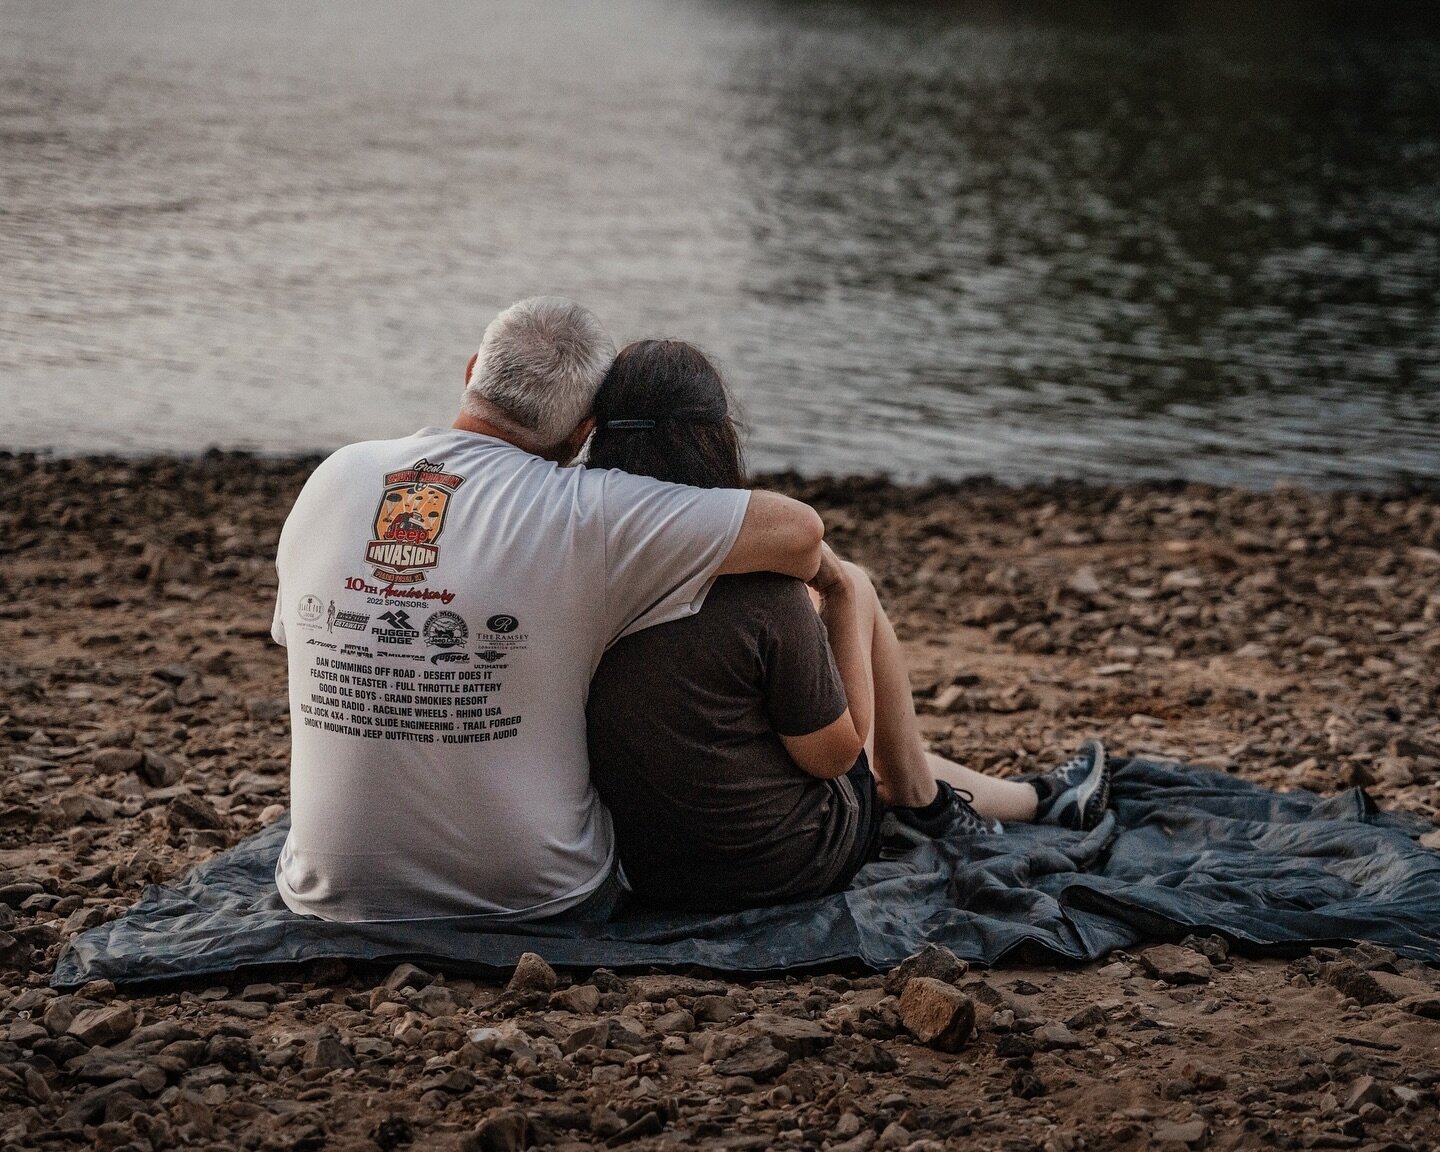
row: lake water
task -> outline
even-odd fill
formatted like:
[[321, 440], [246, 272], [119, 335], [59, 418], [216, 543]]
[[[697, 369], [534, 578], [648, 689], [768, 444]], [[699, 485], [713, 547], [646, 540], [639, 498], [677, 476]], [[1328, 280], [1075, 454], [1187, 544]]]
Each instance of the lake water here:
[[230, 446], [288, 453], [445, 421], [486, 321], [515, 297], [557, 291], [591, 304], [621, 340], [660, 334], [696, 339], [722, 362], [745, 407], [757, 467], [918, 477], [1185, 477], [1246, 484], [1374, 485], [1440, 475], [1440, 36], [1426, 7], [1320, 3], [794, 3], [616, 0], [495, 3], [460, 0], [0, 2], [0, 448], [142, 453]]

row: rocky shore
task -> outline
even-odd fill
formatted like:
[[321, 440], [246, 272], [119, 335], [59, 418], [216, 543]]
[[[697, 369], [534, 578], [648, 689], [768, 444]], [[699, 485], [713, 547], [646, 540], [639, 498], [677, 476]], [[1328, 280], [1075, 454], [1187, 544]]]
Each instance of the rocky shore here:
[[[1374, 947], [1320, 950], [1288, 961], [1232, 956], [1218, 937], [1161, 943], [1081, 969], [1033, 965], [978, 972], [935, 952], [894, 973], [834, 972], [735, 984], [706, 973], [555, 972], [535, 957], [500, 984], [417, 969], [350, 971], [333, 963], [133, 995], [100, 983], [61, 996], [45, 983], [59, 947], [73, 934], [121, 914], [147, 883], [168, 880], [278, 817], [286, 803], [288, 722], [283, 653], [269, 642], [276, 534], [312, 462], [211, 455], [187, 462], [0, 458], [0, 475], [17, 499], [0, 512], [0, 751], [0, 1148], [519, 1149], [530, 1147], [933, 1149], [1347, 1148], [1420, 1152], [1440, 1143], [1440, 973]], [[838, 550], [870, 567], [910, 654], [923, 727], [937, 748], [980, 769], [1009, 774], [1054, 762], [1092, 733], [1116, 751], [1198, 762], [1282, 789], [1366, 787], [1381, 804], [1440, 819], [1440, 497], [1248, 492], [1192, 486], [927, 485], [772, 477], [767, 481], [816, 505]]]

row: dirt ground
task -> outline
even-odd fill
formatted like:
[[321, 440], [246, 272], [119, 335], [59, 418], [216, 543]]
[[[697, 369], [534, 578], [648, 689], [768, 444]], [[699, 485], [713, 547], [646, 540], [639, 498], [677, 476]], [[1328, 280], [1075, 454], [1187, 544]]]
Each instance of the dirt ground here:
[[[269, 642], [277, 531], [311, 463], [212, 455], [190, 462], [0, 458], [0, 476], [16, 498], [0, 511], [0, 750], [0, 1148], [520, 1149], [530, 1147], [927, 1149], [1360, 1148], [1376, 1151], [1440, 1147], [1440, 974], [1371, 946], [1263, 962], [1227, 955], [1219, 939], [1107, 958], [1092, 966], [940, 971], [944, 1005], [958, 987], [978, 1013], [976, 1031], [953, 1053], [922, 1045], [904, 1027], [899, 982], [857, 971], [736, 984], [703, 975], [519, 971], [512, 988], [416, 970], [350, 972], [335, 964], [131, 996], [102, 983], [58, 996], [45, 983], [59, 948], [72, 934], [122, 913], [146, 883], [174, 877], [277, 817], [286, 801], [288, 729], [283, 653]], [[1009, 774], [1062, 760], [1082, 736], [1099, 733], [1113, 752], [1190, 760], [1283, 789], [1364, 786], [1385, 806], [1440, 816], [1440, 498], [1165, 486], [1007, 488], [983, 482], [902, 489], [880, 481], [768, 481], [816, 504], [839, 551], [870, 567], [910, 654], [922, 725], [937, 749], [980, 769]]]

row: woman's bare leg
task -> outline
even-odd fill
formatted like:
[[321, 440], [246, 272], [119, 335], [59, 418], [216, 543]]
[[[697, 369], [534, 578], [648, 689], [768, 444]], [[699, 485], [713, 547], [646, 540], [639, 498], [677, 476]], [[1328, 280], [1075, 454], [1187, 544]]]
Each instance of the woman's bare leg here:
[[925, 750], [919, 731], [904, 653], [867, 573], [848, 561], [843, 565], [855, 586], [862, 644], [867, 647], [867, 665], [873, 682], [874, 722], [866, 745], [881, 800], [892, 806], [920, 807], [935, 799], [937, 778], [972, 796], [974, 809], [986, 818], [1007, 821], [1033, 821], [1038, 801], [1036, 790], [1028, 784], [986, 776]]
[[937, 779], [943, 779], [959, 792], [971, 794], [973, 806], [981, 816], [1006, 822], [1031, 822], [1036, 818], [1038, 795], [1035, 789], [1026, 783], [989, 776], [949, 760], [933, 752], [926, 752], [932, 774]]

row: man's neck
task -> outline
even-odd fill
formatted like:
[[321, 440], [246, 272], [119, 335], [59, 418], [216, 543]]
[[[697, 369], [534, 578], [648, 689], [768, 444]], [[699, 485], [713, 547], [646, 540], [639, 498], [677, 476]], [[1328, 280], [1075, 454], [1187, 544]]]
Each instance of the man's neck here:
[[462, 411], [451, 426], [456, 429], [479, 434], [502, 440], [526, 451], [531, 450], [522, 444], [509, 432], [488, 420]]
[[499, 439], [533, 455], [564, 465], [570, 463], [578, 451], [578, 445], [573, 445], [567, 441], [550, 450], [539, 451], [516, 437], [514, 433], [494, 422], [462, 410], [452, 425], [453, 428]]

